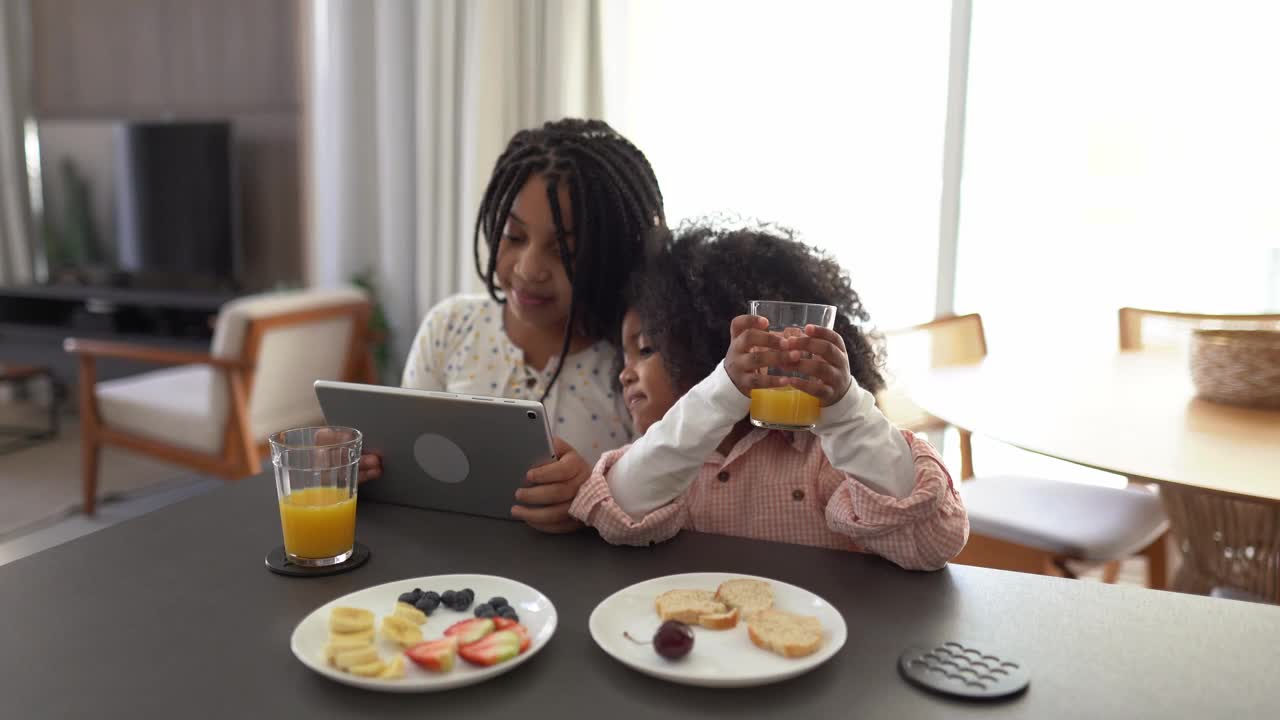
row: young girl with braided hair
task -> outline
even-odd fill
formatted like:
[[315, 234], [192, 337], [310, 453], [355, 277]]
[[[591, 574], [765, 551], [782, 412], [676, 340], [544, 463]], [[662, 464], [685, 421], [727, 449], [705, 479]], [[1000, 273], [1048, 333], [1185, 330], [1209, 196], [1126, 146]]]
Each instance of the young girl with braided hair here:
[[[602, 120], [565, 119], [516, 133], [497, 161], [481, 201], [473, 237], [476, 270], [487, 286], [487, 295], [454, 295], [429, 311], [412, 344], [402, 379], [403, 387], [543, 401], [555, 440], [556, 462], [529, 470], [526, 486], [516, 492], [511, 515], [547, 532], [567, 531], [580, 526], [567, 513], [570, 501], [601, 453], [630, 441], [631, 425], [611, 380], [625, 303], [621, 290], [628, 276], [644, 259], [644, 245], [665, 222], [662, 193], [649, 162], [639, 149]], [[381, 475], [381, 458], [367, 454], [361, 461], [361, 479], [373, 479]]]

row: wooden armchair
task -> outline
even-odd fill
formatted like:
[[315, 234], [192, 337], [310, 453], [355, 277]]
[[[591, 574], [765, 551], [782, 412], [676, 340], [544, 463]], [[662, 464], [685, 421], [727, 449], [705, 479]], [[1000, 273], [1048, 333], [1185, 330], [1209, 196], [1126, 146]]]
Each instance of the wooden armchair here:
[[[361, 291], [353, 288], [264, 294], [237, 299], [220, 309], [209, 353], [193, 353], [110, 342], [68, 339], [64, 349], [79, 356], [83, 495], [84, 513], [95, 513], [100, 448], [106, 443], [232, 480], [258, 473], [267, 450], [266, 436], [284, 428], [318, 423], [324, 420], [311, 385], [321, 378], [373, 383], [375, 371], [369, 351], [369, 301]], [[124, 359], [172, 366], [119, 380], [96, 382], [96, 361], [100, 358]]]

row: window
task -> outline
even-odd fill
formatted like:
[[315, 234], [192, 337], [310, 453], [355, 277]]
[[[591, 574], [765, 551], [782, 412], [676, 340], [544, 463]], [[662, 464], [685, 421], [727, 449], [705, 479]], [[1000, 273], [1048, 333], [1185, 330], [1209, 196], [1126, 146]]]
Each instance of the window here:
[[830, 251], [850, 273], [876, 325], [887, 328], [924, 321], [933, 316], [942, 153], [947, 87], [950, 3], [827, 2], [624, 0], [605, 4], [605, 118], [638, 145], [651, 160], [663, 188], [670, 222], [718, 213], [778, 222], [798, 230], [806, 241]]
[[1198, 312], [1250, 313], [1276, 309], [1280, 268], [1274, 247], [1280, 244], [1280, 88], [1275, 79], [1280, 53], [1273, 31], [1280, 26], [1280, 4], [1252, 2], [1182, 3], [1092, 1], [1069, 3], [977, 2], [973, 10], [957, 286], [957, 310], [984, 313], [992, 352], [1054, 343], [1061, 347], [1115, 348], [1117, 340], [1116, 309], [1125, 305]]

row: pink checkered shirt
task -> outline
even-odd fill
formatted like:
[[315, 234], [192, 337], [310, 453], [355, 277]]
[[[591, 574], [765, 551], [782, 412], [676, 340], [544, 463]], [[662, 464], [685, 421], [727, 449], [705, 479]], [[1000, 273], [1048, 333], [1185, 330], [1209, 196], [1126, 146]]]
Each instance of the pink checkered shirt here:
[[934, 570], [942, 567], [964, 547], [969, 530], [966, 512], [949, 474], [932, 446], [908, 432], [902, 432], [911, 449], [915, 470], [915, 487], [909, 496], [899, 499], [875, 492], [831, 465], [816, 437], [809, 433], [786, 433], [756, 429], [737, 443], [726, 458], [717, 452], [708, 457], [685, 494], [636, 521], [615, 504], [605, 476], [630, 445], [606, 453], [571, 505], [570, 514], [598, 530], [602, 537], [612, 544], [645, 545], [670, 539], [682, 529], [878, 554], [907, 569]]

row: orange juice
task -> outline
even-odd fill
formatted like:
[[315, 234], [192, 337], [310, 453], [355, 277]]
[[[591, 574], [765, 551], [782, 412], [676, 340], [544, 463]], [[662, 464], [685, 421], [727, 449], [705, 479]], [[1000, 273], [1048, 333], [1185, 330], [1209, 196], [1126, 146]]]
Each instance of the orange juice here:
[[310, 559], [326, 559], [341, 555], [353, 549], [355, 524], [356, 499], [347, 488], [315, 487], [294, 491], [279, 501], [285, 548], [287, 555]]
[[750, 417], [756, 425], [773, 426], [784, 426], [794, 428], [811, 428], [817, 423], [820, 412], [820, 401], [812, 395], [791, 387], [756, 389], [751, 390]]

